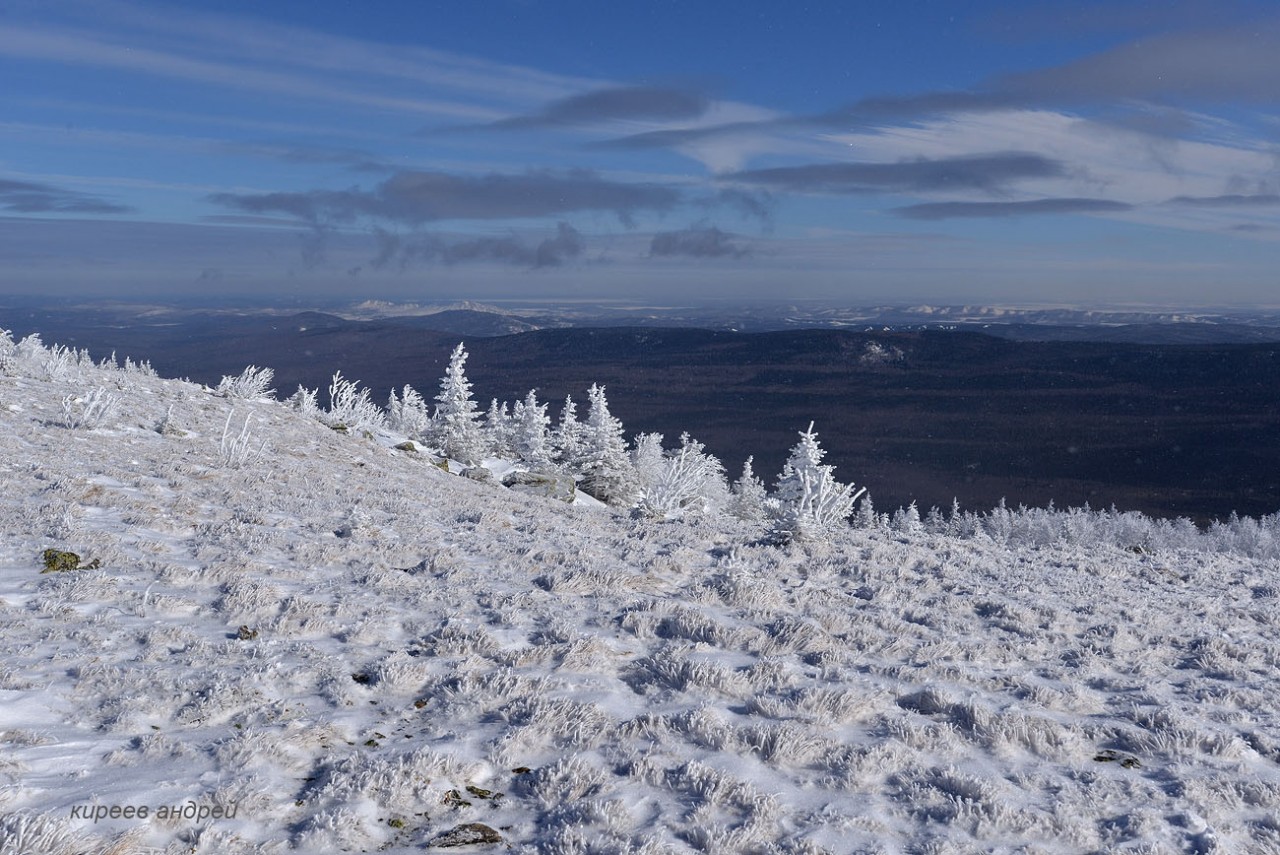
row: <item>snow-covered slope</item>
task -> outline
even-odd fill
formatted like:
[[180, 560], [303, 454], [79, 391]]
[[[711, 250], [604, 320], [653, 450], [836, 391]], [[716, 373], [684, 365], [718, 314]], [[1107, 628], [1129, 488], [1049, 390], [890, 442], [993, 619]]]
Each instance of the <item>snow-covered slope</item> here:
[[[984, 538], [852, 529], [833, 544], [763, 546], [756, 531], [726, 518], [659, 523], [523, 495], [451, 475], [389, 442], [339, 434], [270, 400], [235, 400], [136, 368], [96, 367], [27, 346], [0, 359], [0, 852], [414, 852], [474, 840], [468, 851], [586, 853], [971, 853], [1193, 852], [1280, 853], [1280, 563], [1243, 552], [1009, 547]], [[42, 574], [46, 549], [74, 551], [88, 568]]]

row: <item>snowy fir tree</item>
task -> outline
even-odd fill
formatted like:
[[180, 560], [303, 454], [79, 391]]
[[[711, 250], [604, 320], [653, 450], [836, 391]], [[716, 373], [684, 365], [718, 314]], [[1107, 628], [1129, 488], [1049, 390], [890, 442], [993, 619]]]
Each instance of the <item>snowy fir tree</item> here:
[[387, 422], [390, 429], [413, 439], [420, 439], [429, 429], [431, 419], [427, 401], [411, 386], [406, 384], [398, 398], [394, 389], [390, 393], [387, 408]]
[[452, 353], [446, 372], [440, 383], [440, 391], [435, 399], [437, 403], [427, 440], [435, 444], [448, 457], [468, 465], [478, 464], [485, 454], [485, 441], [479, 421], [480, 415], [471, 392], [471, 384], [465, 376], [465, 363], [468, 357], [463, 344], [459, 343]]
[[744, 462], [741, 474], [731, 487], [731, 499], [727, 507], [728, 512], [738, 518], [748, 522], [758, 523], [766, 519], [768, 498], [766, 489], [762, 481], [755, 473], [753, 467], [753, 457], [749, 456]]
[[896, 531], [903, 534], [916, 535], [924, 532], [925, 528], [920, 516], [916, 503], [912, 501], [906, 508], [902, 508], [895, 512], [892, 519], [892, 528]]
[[578, 458], [581, 449], [584, 426], [577, 418], [575, 403], [570, 395], [566, 395], [558, 424], [552, 434], [553, 460], [571, 467]]
[[508, 402], [499, 402], [494, 398], [484, 418], [482, 429], [488, 457], [510, 458], [515, 455], [514, 436], [514, 422]]
[[773, 530], [775, 537], [783, 541], [828, 539], [838, 529], [846, 526], [856, 501], [864, 490], [854, 491], [853, 485], [842, 485], [835, 480], [834, 467], [820, 463], [825, 454], [810, 423], [808, 430], [800, 433], [801, 439], [793, 449], [784, 467], [775, 491], [776, 509]]
[[610, 413], [603, 385], [594, 384], [588, 391], [588, 416], [582, 431], [581, 442], [576, 459], [576, 468], [582, 475], [581, 487], [586, 493], [608, 504], [621, 507], [629, 507], [637, 500], [638, 486], [635, 470], [627, 454], [622, 423]]
[[552, 452], [549, 432], [550, 420], [547, 414], [547, 405], [538, 403], [535, 390], [530, 390], [525, 399], [517, 404], [514, 445], [516, 455], [521, 462], [536, 468], [544, 468], [550, 465]]
[[874, 508], [872, 495], [864, 489], [858, 503], [857, 510], [854, 520], [854, 524], [858, 529], [872, 530], [880, 527], [880, 521]]

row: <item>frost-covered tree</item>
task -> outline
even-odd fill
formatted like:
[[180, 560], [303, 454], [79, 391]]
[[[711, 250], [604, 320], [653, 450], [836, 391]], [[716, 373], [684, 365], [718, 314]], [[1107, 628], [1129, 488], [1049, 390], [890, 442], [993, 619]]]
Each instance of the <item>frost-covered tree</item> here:
[[767, 517], [767, 491], [762, 481], [755, 473], [753, 467], [753, 457], [749, 456], [744, 462], [741, 474], [731, 487], [731, 498], [728, 508], [729, 513], [747, 522], [761, 522]]
[[562, 407], [558, 424], [551, 436], [554, 460], [572, 467], [577, 460], [581, 450], [584, 427], [577, 417], [576, 404], [570, 395], [566, 395], [565, 401]]
[[515, 455], [514, 438], [515, 426], [509, 403], [504, 401], [500, 403], [496, 399], [492, 399], [491, 404], [485, 416], [482, 429], [488, 454], [495, 457], [510, 458]]
[[858, 502], [856, 514], [853, 523], [855, 527], [868, 530], [880, 528], [880, 520], [875, 510], [871, 494], [864, 489]]
[[637, 438], [632, 458], [637, 475], [639, 490], [638, 506], [644, 513], [661, 518], [671, 518], [688, 514], [705, 514], [725, 505], [729, 497], [721, 463], [715, 456], [706, 454], [704, 446], [685, 433], [681, 437], [680, 448], [670, 451], [662, 451], [660, 434], [645, 434]]
[[459, 343], [452, 353], [448, 367], [440, 385], [440, 391], [435, 399], [437, 403], [427, 440], [442, 450], [446, 456], [468, 465], [477, 465], [485, 455], [485, 441], [479, 421], [480, 414], [471, 392], [471, 384], [465, 376], [465, 363], [468, 357], [463, 344]]
[[524, 463], [539, 468], [549, 466], [551, 462], [552, 452], [549, 430], [550, 420], [547, 414], [547, 405], [538, 403], [535, 390], [530, 390], [523, 402], [517, 403], [518, 417], [516, 424], [514, 445], [517, 457]]
[[892, 521], [892, 527], [897, 532], [910, 535], [917, 535], [923, 533], [925, 529], [916, 504], [913, 500], [906, 508], [897, 510], [894, 515]]
[[393, 430], [414, 439], [420, 439], [429, 429], [431, 418], [427, 402], [412, 386], [406, 384], [398, 398], [394, 389], [390, 393], [387, 409], [388, 426]]
[[800, 433], [801, 439], [792, 450], [780, 476], [775, 491], [777, 503], [773, 528], [775, 536], [782, 540], [824, 540], [846, 525], [855, 503], [864, 490], [854, 491], [853, 485], [842, 485], [835, 480], [833, 466], [821, 464], [825, 451], [820, 447], [812, 422], [808, 429]]
[[594, 384], [588, 391], [588, 415], [583, 429], [575, 467], [582, 475], [581, 486], [586, 493], [608, 504], [623, 507], [630, 507], [637, 500], [638, 488], [636, 472], [627, 454], [622, 423], [610, 413], [604, 387]]

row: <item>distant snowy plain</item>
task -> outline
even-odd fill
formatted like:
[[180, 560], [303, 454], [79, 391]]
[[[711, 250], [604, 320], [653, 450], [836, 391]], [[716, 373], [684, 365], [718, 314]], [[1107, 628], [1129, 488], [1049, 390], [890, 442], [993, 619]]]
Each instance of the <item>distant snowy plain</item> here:
[[[34, 345], [8, 351], [0, 372], [0, 853], [30, 854], [423, 852], [465, 844], [461, 851], [573, 853], [1280, 853], [1280, 545], [1276, 521], [1234, 521], [1209, 537], [1112, 514], [1047, 519], [1028, 512], [949, 534], [935, 526], [851, 528], [830, 543], [767, 545], [760, 529], [726, 516], [664, 522], [526, 495], [448, 474], [389, 435], [344, 436], [271, 400], [235, 400], [139, 368], [54, 359]], [[95, 567], [41, 574], [48, 548], [73, 551]], [[83, 417], [97, 388], [116, 404], [99, 423]], [[245, 454], [223, 440], [229, 417], [233, 440], [247, 423]]]

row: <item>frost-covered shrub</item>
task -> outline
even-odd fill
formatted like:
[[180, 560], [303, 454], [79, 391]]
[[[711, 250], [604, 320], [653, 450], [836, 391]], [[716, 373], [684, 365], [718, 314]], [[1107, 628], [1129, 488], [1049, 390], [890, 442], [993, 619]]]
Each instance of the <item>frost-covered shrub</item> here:
[[299, 385], [298, 390], [284, 402], [288, 407], [305, 416], [318, 420], [322, 420], [323, 413], [317, 402], [318, 390], [311, 390]]
[[666, 452], [661, 448], [662, 435], [647, 434], [637, 437], [632, 459], [638, 479], [640, 494], [638, 506], [642, 512], [654, 517], [669, 518], [690, 514], [704, 514], [724, 506], [730, 497], [724, 479], [723, 468], [718, 459], [705, 453], [704, 446], [685, 433], [681, 437], [680, 448]]
[[0, 816], [0, 844], [5, 852], [39, 855], [68, 855], [86, 850], [91, 845], [84, 837], [70, 830], [66, 822], [52, 817], [47, 814], [36, 814], [24, 811]]
[[483, 420], [481, 431], [484, 441], [486, 456], [509, 459], [515, 456], [515, 428], [514, 419], [508, 402], [499, 402], [494, 398]]
[[332, 427], [343, 425], [349, 430], [371, 429], [383, 426], [385, 422], [384, 414], [371, 400], [369, 389], [358, 389], [358, 382], [341, 377], [341, 372], [335, 372], [329, 388], [330, 406], [323, 420]]
[[158, 378], [158, 373], [147, 359], [139, 362], [135, 362], [127, 356], [119, 370], [123, 374], [154, 378]]
[[237, 377], [223, 376], [216, 390], [217, 394], [230, 398], [249, 399], [257, 399], [272, 396], [276, 393], [270, 386], [274, 373], [273, 369], [265, 367], [261, 368], [249, 364]]
[[381, 427], [385, 424], [385, 414], [371, 401], [369, 389], [359, 389], [357, 382], [343, 378], [340, 371], [334, 374], [329, 389], [330, 404], [328, 409], [320, 408], [318, 401], [318, 391], [299, 386], [296, 392], [283, 402], [290, 408], [302, 414], [315, 419], [336, 430], [366, 430]]
[[907, 508], [902, 508], [893, 514], [891, 525], [894, 530], [900, 533], [910, 535], [917, 535], [925, 532], [925, 526], [920, 516], [917, 506], [913, 500]]
[[81, 396], [66, 396], [62, 402], [63, 413], [62, 422], [67, 428], [92, 430], [102, 426], [114, 413], [119, 403], [119, 398], [108, 393], [104, 387], [96, 387]]
[[231, 434], [231, 424], [235, 413], [233, 409], [227, 416], [220, 440], [218, 461], [221, 468], [240, 469], [252, 466], [260, 461], [267, 452], [267, 440], [255, 444], [249, 428], [251, 416], [247, 416], [238, 434]]
[[17, 357], [17, 346], [12, 337], [12, 331], [5, 329], [0, 329], [0, 371], [8, 371]]

